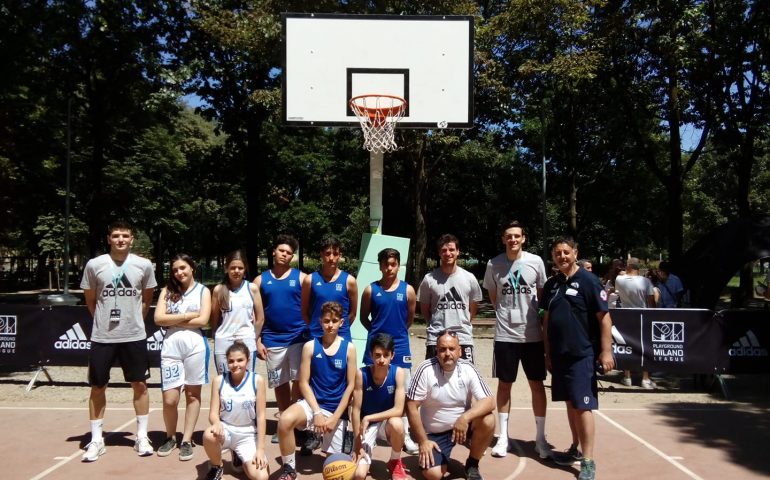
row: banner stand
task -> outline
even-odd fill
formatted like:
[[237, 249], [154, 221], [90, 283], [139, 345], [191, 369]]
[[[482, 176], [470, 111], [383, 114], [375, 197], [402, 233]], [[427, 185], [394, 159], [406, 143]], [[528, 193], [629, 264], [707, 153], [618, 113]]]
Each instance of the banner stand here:
[[43, 373], [48, 379], [49, 383], [53, 384], [53, 380], [48, 371], [46, 367], [42, 365], [39, 365], [33, 377], [28, 384], [25, 390], [27, 392], [31, 391], [31, 390], [35, 385], [41, 373]]

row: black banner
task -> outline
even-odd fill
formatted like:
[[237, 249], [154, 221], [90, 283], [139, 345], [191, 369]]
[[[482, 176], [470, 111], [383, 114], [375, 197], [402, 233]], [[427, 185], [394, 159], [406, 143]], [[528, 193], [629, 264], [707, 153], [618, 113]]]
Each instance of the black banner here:
[[761, 373], [770, 372], [770, 357], [768, 353], [770, 346], [770, 311], [723, 310], [714, 314], [714, 320], [719, 326], [724, 335], [720, 350], [726, 352], [729, 373]]

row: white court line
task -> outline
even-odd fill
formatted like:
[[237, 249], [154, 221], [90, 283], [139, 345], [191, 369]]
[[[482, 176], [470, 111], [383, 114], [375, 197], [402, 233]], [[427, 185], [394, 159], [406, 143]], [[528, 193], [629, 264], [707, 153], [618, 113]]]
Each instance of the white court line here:
[[669, 456], [648, 442], [621, 425], [608, 417], [600, 411], [596, 410], [596, 414], [618, 429], [643, 445], [694, 480], [705, 480], [675, 460], [675, 457]]
[[[512, 439], [514, 448], [519, 458], [519, 461], [517, 467], [505, 480], [512, 480], [518, 477], [526, 468], [527, 460], [522, 448], [518, 441]], [[511, 441], [510, 437], [508, 441]]]
[[[57, 463], [30, 479], [31, 480], [39, 480], [61, 467], [65, 465], [75, 458], [83, 454], [84, 453], [82, 449], [78, 448], [74, 453], [67, 457], [56, 457], [58, 458], [63, 458]], [[130, 425], [136, 421], [136, 419], [132, 419], [119, 426], [114, 430], [104, 436], [105, 439], [110, 437], [115, 434], [119, 433]], [[153, 413], [153, 409], [150, 409], [149, 413]]]

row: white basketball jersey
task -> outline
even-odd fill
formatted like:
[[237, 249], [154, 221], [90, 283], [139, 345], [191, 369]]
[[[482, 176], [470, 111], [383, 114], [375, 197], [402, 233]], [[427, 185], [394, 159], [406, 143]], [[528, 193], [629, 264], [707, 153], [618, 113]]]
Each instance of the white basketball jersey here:
[[245, 279], [237, 290], [229, 292], [229, 304], [228, 309], [222, 309], [221, 323], [216, 332], [216, 339], [233, 338], [254, 338], [255, 334], [253, 322], [254, 318], [254, 302], [249, 284]]
[[224, 374], [219, 388], [220, 400], [220, 420], [227, 425], [241, 428], [246, 427], [250, 427], [256, 433], [256, 386], [257, 374], [247, 371], [240, 385], [234, 386], [231, 383], [231, 377], [229, 372]]
[[[167, 328], [163, 341], [161, 355], [167, 358], [176, 358], [183, 359], [194, 353], [205, 351], [206, 347], [206, 340], [200, 329], [193, 329], [177, 327], [172, 327]], [[196, 283], [194, 287], [187, 292], [176, 302], [167, 301], [166, 307], [167, 313], [171, 314], [193, 312], [200, 312], [203, 293], [205, 288], [201, 283]]]

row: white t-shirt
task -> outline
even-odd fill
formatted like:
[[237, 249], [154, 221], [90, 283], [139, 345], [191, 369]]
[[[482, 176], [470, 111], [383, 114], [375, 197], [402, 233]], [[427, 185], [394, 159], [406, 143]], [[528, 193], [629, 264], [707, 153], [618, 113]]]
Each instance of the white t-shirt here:
[[440, 268], [434, 269], [431, 273], [426, 274], [419, 287], [417, 295], [420, 304], [430, 304], [431, 319], [427, 329], [426, 345], [435, 345], [437, 333], [444, 329], [448, 329], [456, 332], [461, 345], [473, 345], [473, 337], [470, 312], [470, 302], [480, 302], [482, 298], [481, 286], [475, 276], [461, 267], [457, 267], [455, 272], [450, 275], [445, 274]]
[[[90, 340], [100, 343], [130, 342], [146, 339], [146, 333], [142, 309], [142, 296], [145, 289], [151, 289], [157, 286], [151, 262], [145, 258], [130, 253], [120, 266], [116, 265], [108, 253], [87, 261], [80, 288], [94, 290], [96, 295], [96, 304], [93, 321], [93, 328]], [[110, 320], [112, 310], [119, 310], [120, 320], [116, 322]]]
[[407, 394], [407, 398], [422, 402], [420, 408], [420, 417], [427, 433], [440, 433], [452, 429], [455, 422], [462, 414], [470, 408], [472, 399], [478, 400], [492, 396], [492, 392], [475, 366], [469, 361], [462, 359], [458, 359], [455, 369], [451, 372], [444, 372], [437, 358], [433, 358], [424, 361], [417, 367]]
[[520, 259], [511, 262], [504, 253], [492, 258], [487, 265], [483, 283], [484, 289], [496, 291], [496, 302], [495, 306], [496, 320], [495, 341], [520, 343], [527, 342], [538, 342], [543, 340], [542, 329], [538, 313], [537, 289], [542, 288], [546, 280], [546, 273], [544, 264], [541, 257], [522, 250]]
[[639, 275], [618, 275], [615, 281], [615, 289], [620, 299], [622, 308], [651, 308], [648, 304], [648, 296], [654, 296], [654, 289], [650, 280], [646, 277]]

